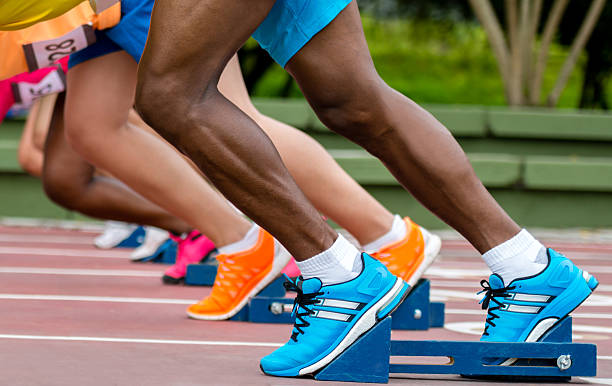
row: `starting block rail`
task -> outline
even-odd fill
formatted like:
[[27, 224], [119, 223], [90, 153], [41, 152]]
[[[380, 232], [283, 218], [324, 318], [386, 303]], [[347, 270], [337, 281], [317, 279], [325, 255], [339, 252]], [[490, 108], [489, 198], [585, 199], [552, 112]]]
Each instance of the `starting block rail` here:
[[[523, 343], [475, 342], [451, 341], [390, 341], [392, 318], [387, 318], [361, 337], [342, 354], [315, 375], [316, 380], [387, 383], [390, 374], [456, 374], [468, 377], [481, 378], [491, 378], [518, 381], [533, 380], [549, 380], [566, 381], [572, 376], [596, 376], [596, 348], [595, 344], [571, 343], [571, 317], [566, 317], [555, 326], [540, 342]], [[410, 358], [419, 357], [420, 362], [425, 357], [439, 358], [444, 357], [450, 358], [447, 364], [420, 364], [410, 363]], [[496, 365], [495, 358], [519, 358], [515, 364], [508, 366]]]

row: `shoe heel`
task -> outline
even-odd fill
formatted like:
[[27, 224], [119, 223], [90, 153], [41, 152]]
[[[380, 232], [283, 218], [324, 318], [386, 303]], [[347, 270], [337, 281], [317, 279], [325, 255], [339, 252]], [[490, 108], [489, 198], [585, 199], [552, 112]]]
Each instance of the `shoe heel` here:
[[591, 292], [594, 291], [599, 284], [598, 280], [586, 270], [582, 270], [582, 276], [586, 282]]
[[593, 276], [591, 275], [588, 281], [587, 282], [588, 285], [592, 292], [593, 291], [597, 288], [597, 287], [599, 284], [598, 280]]
[[378, 311], [377, 316], [377, 320], [382, 320], [393, 312], [404, 300], [408, 294], [410, 287], [407, 283], [402, 280], [402, 284], [400, 289], [397, 292], [396, 296], [393, 297], [389, 303], [385, 305]]

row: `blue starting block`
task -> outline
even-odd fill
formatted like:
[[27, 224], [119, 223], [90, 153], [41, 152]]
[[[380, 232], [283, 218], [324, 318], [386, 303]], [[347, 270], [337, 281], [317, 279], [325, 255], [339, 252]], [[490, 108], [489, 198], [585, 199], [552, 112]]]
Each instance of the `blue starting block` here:
[[117, 245], [116, 248], [135, 248], [139, 246], [143, 243], [146, 231], [143, 226], [138, 226], [131, 234]]
[[170, 239], [163, 242], [152, 255], [134, 261], [139, 262], [152, 262], [166, 264], [174, 264], [176, 260], [177, 247], [177, 243]]
[[[387, 318], [361, 337], [343, 353], [314, 376], [318, 380], [387, 383], [390, 374], [455, 374], [477, 378], [491, 378], [516, 381], [552, 380], [565, 381], [572, 376], [596, 376], [596, 348], [595, 344], [571, 343], [571, 317], [566, 317], [555, 326], [540, 342], [528, 343], [508, 343], [445, 341], [390, 341], [392, 323], [391, 318]], [[519, 358], [516, 363], [510, 366], [490, 365], [493, 358]], [[448, 364], [422, 364], [424, 357], [449, 358]], [[409, 357], [413, 357], [412, 363]]]
[[[238, 321], [252, 321], [253, 305], [254, 300], [257, 308], [257, 303], [258, 304], [256, 300], [261, 298], [265, 299], [272, 298], [281, 298], [285, 296], [286, 292], [283, 284], [285, 281], [284, 277], [279, 277], [273, 281], [261, 291], [246, 305], [236, 314], [229, 320]], [[293, 305], [293, 299], [286, 298], [290, 300]]]
[[[393, 314], [392, 329], [399, 330], [426, 330], [432, 327], [443, 327], [444, 323], [444, 311], [445, 307], [444, 303], [430, 302], [430, 282], [426, 279], [421, 279], [413, 289], [404, 301]], [[262, 323], [284, 323], [291, 324], [295, 321], [291, 316], [291, 312], [293, 307], [293, 298], [286, 298], [284, 292], [279, 296], [272, 296], [261, 293], [250, 301], [250, 313], [249, 318], [251, 322]]]
[[186, 271], [185, 282], [186, 285], [203, 286], [213, 286], [217, 272], [218, 267], [218, 263], [216, 259], [209, 259], [206, 263], [194, 264], [189, 264]]

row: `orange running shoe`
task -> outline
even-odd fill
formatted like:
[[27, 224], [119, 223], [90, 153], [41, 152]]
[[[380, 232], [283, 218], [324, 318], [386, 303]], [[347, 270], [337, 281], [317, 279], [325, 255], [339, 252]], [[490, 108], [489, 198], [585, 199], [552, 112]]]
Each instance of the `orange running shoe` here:
[[188, 316], [195, 319], [208, 320], [222, 320], [231, 318], [245, 306], [247, 302], [276, 278], [287, 264], [291, 257], [284, 247], [267, 232], [260, 228], [258, 240], [255, 246], [251, 249], [233, 254], [216, 256], [219, 265], [216, 278], [209, 296], [199, 302], [188, 307], [187, 312]]
[[414, 223], [410, 218], [406, 217], [404, 220], [406, 224], [407, 232], [405, 238], [399, 241], [388, 245], [373, 253], [372, 256], [380, 261], [388, 268], [390, 272], [401, 278], [405, 281], [412, 287], [416, 284], [426, 270], [433, 262], [437, 256], [441, 246], [441, 242], [440, 238]]

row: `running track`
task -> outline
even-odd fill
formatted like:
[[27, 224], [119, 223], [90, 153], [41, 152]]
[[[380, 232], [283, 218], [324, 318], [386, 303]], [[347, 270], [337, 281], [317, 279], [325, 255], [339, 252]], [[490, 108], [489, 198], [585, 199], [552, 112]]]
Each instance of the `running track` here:
[[[210, 289], [201, 287], [163, 286], [160, 280], [162, 265], [130, 263], [127, 250], [100, 251], [92, 247], [93, 232], [0, 226], [0, 374], [5, 385], [147, 385], [256, 384], [277, 385], [314, 384], [313, 380], [271, 378], [260, 374], [257, 360], [288, 339], [290, 326], [253, 324], [237, 322], [208, 322], [188, 320], [184, 312], [186, 306], [207, 294]], [[434, 339], [477, 340], [485, 316], [477, 305], [478, 284], [488, 271], [470, 246], [459, 240], [445, 240], [440, 258], [427, 274], [432, 281], [433, 300], [446, 302], [446, 325], [444, 329], [433, 329], [426, 332], [393, 332], [394, 339]], [[598, 378], [572, 380], [577, 383], [612, 384], [612, 242], [589, 244], [577, 240], [551, 243], [560, 251], [569, 255], [581, 266], [597, 276], [601, 284], [596, 292], [574, 315], [574, 340], [580, 342], [598, 343]], [[461, 384], [469, 381], [453, 376], [413, 376], [391, 380], [391, 384]]]

